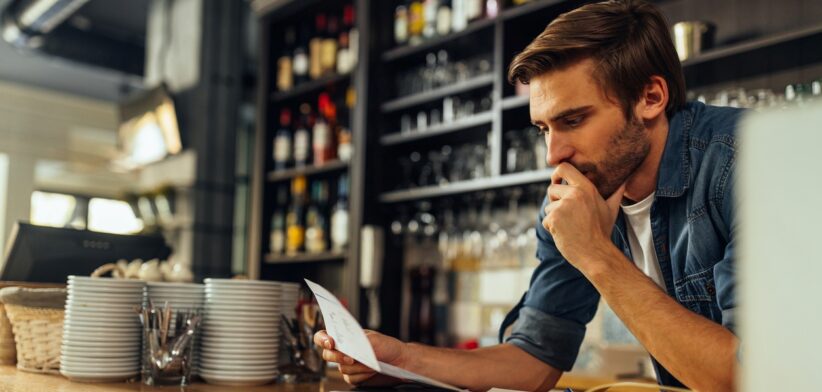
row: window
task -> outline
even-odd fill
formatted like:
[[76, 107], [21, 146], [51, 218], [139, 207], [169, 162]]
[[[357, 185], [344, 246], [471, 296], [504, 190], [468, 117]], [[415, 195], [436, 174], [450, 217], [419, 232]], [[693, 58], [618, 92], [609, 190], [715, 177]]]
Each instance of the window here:
[[30, 220], [32, 224], [44, 226], [59, 227], [73, 227], [83, 229], [85, 226], [85, 216], [78, 216], [77, 212], [79, 205], [77, 198], [74, 196], [64, 194], [35, 191], [31, 197], [31, 205]]
[[98, 198], [93, 198], [89, 201], [88, 216], [88, 229], [94, 231], [121, 234], [131, 234], [140, 232], [143, 228], [143, 224], [141, 220], [136, 217], [130, 205], [126, 201]]

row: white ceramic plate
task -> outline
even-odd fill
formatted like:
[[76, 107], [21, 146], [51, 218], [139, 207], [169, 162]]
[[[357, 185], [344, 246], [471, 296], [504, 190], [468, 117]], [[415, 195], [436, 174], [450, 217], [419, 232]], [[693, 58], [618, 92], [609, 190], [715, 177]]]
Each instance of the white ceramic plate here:
[[130, 287], [137, 286], [142, 287], [146, 285], [146, 282], [140, 280], [128, 279], [119, 279], [104, 277], [95, 277], [71, 275], [67, 278], [67, 282], [81, 284], [111, 285], [121, 287], [129, 286]]
[[101, 374], [97, 372], [79, 372], [65, 371], [61, 369], [60, 373], [69, 379], [69, 380], [81, 382], [114, 382], [126, 380], [138, 374], [140, 370], [118, 373], [120, 374]]
[[141, 369], [139, 363], [137, 362], [132, 364], [123, 366], [106, 365], [102, 366], [74, 364], [67, 364], [61, 363], [60, 366], [63, 369], [74, 372], [89, 372], [112, 373], [122, 373]]
[[243, 333], [246, 331], [251, 332], [278, 331], [282, 324], [278, 322], [255, 323], [249, 322], [245, 322], [242, 320], [233, 321], [219, 320], [209, 320], [204, 322], [203, 327], [205, 329], [216, 329], [233, 330], [237, 333]]
[[247, 296], [280, 296], [282, 291], [275, 287], [273, 288], [261, 287], [262, 288], [244, 287], [218, 286], [207, 286], [203, 293], [209, 294], [222, 295]]
[[206, 345], [201, 345], [201, 354], [204, 356], [209, 355], [209, 356], [234, 355], [246, 355], [255, 356], [274, 355], [278, 355], [279, 351], [276, 349], [264, 348], [266, 349], [258, 348], [235, 348], [237, 347], [222, 348], [210, 347]]
[[114, 359], [132, 359], [140, 356], [139, 352], [139, 348], [135, 350], [124, 350], [117, 348], [102, 349], [98, 348], [82, 347], [78, 348], [74, 347], [61, 346], [61, 355], [68, 357], [86, 358], [88, 357]]
[[135, 344], [141, 342], [141, 331], [132, 331], [125, 333], [89, 333], [73, 330], [66, 330], [63, 335], [63, 339], [74, 342], [87, 342], [94, 343], [98, 342], [103, 343], [109, 343], [122, 346], [129, 344]]
[[137, 295], [129, 293], [124, 294], [122, 293], [112, 293], [110, 294], [80, 291], [67, 292], [67, 299], [81, 299], [100, 300], [108, 302], [112, 301], [116, 301], [120, 302], [136, 300], [142, 300], [142, 295]]
[[269, 362], [241, 362], [219, 361], [212, 362], [203, 360], [200, 365], [201, 369], [211, 372], [234, 371], [263, 372], [272, 372], [277, 371], [278, 364]]
[[147, 282], [147, 287], [150, 289], [158, 288], [169, 289], [177, 289], [202, 290], [205, 286], [204, 284], [194, 283], [167, 282], [166, 282]]
[[213, 360], [242, 361], [246, 360], [255, 361], [269, 361], [276, 362], [278, 361], [279, 353], [275, 352], [272, 353], [256, 354], [243, 353], [237, 354], [206, 352], [200, 354], [201, 361], [208, 359]]
[[280, 331], [275, 329], [269, 330], [247, 331], [246, 330], [239, 332], [233, 329], [221, 329], [203, 328], [200, 336], [216, 338], [225, 338], [238, 337], [260, 339], [276, 338], [280, 336]]

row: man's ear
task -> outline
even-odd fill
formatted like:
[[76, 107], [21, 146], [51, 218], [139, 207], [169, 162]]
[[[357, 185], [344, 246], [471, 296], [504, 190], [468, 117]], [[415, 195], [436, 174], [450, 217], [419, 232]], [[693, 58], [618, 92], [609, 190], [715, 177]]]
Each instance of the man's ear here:
[[645, 122], [653, 121], [665, 113], [669, 97], [667, 82], [664, 78], [655, 75], [650, 78], [637, 102], [636, 111], [638, 118]]

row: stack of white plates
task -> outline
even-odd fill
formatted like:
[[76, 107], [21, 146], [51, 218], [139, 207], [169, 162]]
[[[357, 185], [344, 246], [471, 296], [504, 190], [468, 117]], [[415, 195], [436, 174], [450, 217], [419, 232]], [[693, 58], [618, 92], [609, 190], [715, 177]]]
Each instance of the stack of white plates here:
[[141, 324], [134, 308], [142, 303], [144, 281], [69, 276], [61, 353], [60, 373], [72, 380], [86, 382], [106, 382], [121, 381], [138, 375], [140, 370]]
[[278, 359], [279, 339], [281, 331], [281, 286], [278, 282], [218, 279], [205, 279], [206, 310], [201, 341], [201, 358], [199, 375], [209, 383], [236, 386], [263, 385], [273, 380], [278, 376]]
[[[186, 283], [148, 282], [145, 289], [145, 304], [151, 301], [155, 307], [160, 308], [168, 304], [172, 310], [170, 338], [174, 336], [174, 331], [176, 328], [176, 315], [178, 311], [182, 311], [203, 309], [204, 305], [204, 284]], [[199, 334], [197, 334], [193, 340], [194, 347], [192, 353], [192, 369], [191, 374], [197, 374], [199, 363]]]

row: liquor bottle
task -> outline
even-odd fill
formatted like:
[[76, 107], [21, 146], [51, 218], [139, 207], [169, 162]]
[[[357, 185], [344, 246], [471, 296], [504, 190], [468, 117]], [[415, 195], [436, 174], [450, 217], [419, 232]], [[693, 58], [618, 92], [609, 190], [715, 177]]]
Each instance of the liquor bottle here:
[[320, 13], [315, 16], [315, 28], [314, 35], [311, 39], [309, 45], [310, 56], [309, 67], [309, 75], [312, 80], [320, 78], [323, 72], [322, 63], [321, 61], [324, 41], [324, 32], [326, 32], [327, 21], [325, 14]]
[[495, 18], [498, 14], [499, 8], [498, 0], [486, 0], [485, 9], [485, 17], [491, 19], [491, 18]]
[[[356, 15], [354, 6], [350, 4], [344, 7], [343, 22], [343, 31], [347, 38], [347, 54], [344, 59], [346, 63], [341, 67], [338, 62], [338, 73], [345, 74], [350, 73], [356, 66], [358, 62], [359, 46], [359, 31], [356, 25]], [[343, 33], [340, 34], [342, 40]]]
[[484, 6], [484, 0], [465, 0], [465, 14], [467, 22], [471, 22], [478, 19], [482, 17]]
[[409, 16], [407, 8], [402, 5], [398, 5], [395, 10], [394, 21], [394, 36], [395, 44], [399, 46], [407, 43], [408, 39], [409, 21]]
[[328, 191], [325, 181], [316, 181], [312, 183], [311, 196], [311, 202], [306, 215], [306, 242], [305, 246], [308, 253], [320, 253], [326, 251], [328, 247], [326, 239], [327, 229], [326, 207], [328, 202]]
[[344, 173], [340, 178], [338, 184], [338, 189], [337, 200], [333, 208], [331, 216], [331, 239], [332, 249], [339, 252], [344, 250], [348, 247], [349, 239], [349, 228], [348, 197], [349, 193], [348, 176]]
[[310, 63], [308, 54], [309, 36], [310, 34], [307, 26], [303, 26], [300, 32], [296, 47], [295, 48], [293, 53], [292, 64], [294, 79], [294, 83], [296, 86], [309, 80], [309, 63]]
[[422, 42], [422, 34], [425, 22], [424, 17], [423, 3], [419, 0], [413, 0], [409, 7], [409, 43], [412, 45], [416, 45]]
[[346, 110], [342, 112], [342, 115], [337, 128], [337, 157], [342, 161], [349, 162], [353, 155], [352, 132], [351, 133], [350, 115], [356, 102], [356, 91], [352, 85], [346, 90], [345, 101]]
[[328, 20], [327, 29], [323, 38], [320, 59], [322, 71], [322, 76], [328, 76], [334, 74], [336, 71], [336, 62], [338, 49], [339, 29], [339, 19], [335, 16], [331, 16]]
[[467, 26], [466, 3], [472, 0], [452, 0], [452, 5], [451, 16], [452, 14], [451, 30], [454, 32], [458, 32], [464, 30]]
[[305, 204], [306, 178], [302, 176], [298, 176], [293, 179], [291, 184], [292, 198], [292, 202], [290, 207], [286, 216], [286, 228], [287, 232], [286, 247], [286, 253], [289, 255], [295, 255], [304, 250], [305, 242]]
[[292, 51], [294, 47], [296, 38], [294, 28], [292, 27], [288, 27], [285, 32], [284, 45], [282, 49], [281, 54], [277, 61], [277, 87], [279, 91], [287, 91], [294, 87], [294, 83], [293, 70]]
[[293, 152], [294, 163], [296, 167], [302, 167], [311, 164], [311, 130], [314, 124], [314, 120], [311, 113], [311, 106], [307, 103], [302, 103], [299, 108], [301, 115], [294, 134], [294, 148]]
[[276, 255], [282, 254], [285, 250], [286, 236], [285, 211], [287, 207], [287, 192], [286, 188], [279, 188], [277, 192], [277, 201], [271, 221], [271, 228], [269, 240], [269, 252]]
[[333, 140], [333, 133], [332, 128], [335, 124], [336, 116], [336, 110], [327, 93], [320, 93], [318, 104], [319, 114], [316, 119], [312, 134], [312, 147], [314, 158], [314, 165], [322, 165], [334, 159], [334, 154], [335, 150]]
[[428, 39], [432, 38], [436, 36], [436, 32], [437, 14], [439, 6], [439, 0], [424, 0], [423, 5], [423, 13], [424, 21], [423, 34], [423, 38]]
[[280, 111], [279, 128], [275, 135], [273, 152], [274, 166], [275, 170], [284, 170], [289, 166], [291, 158], [291, 113], [289, 109], [285, 108]]
[[448, 35], [451, 31], [452, 19], [451, 0], [442, 0], [437, 11], [436, 18], [436, 32], [438, 36], [443, 36]]

